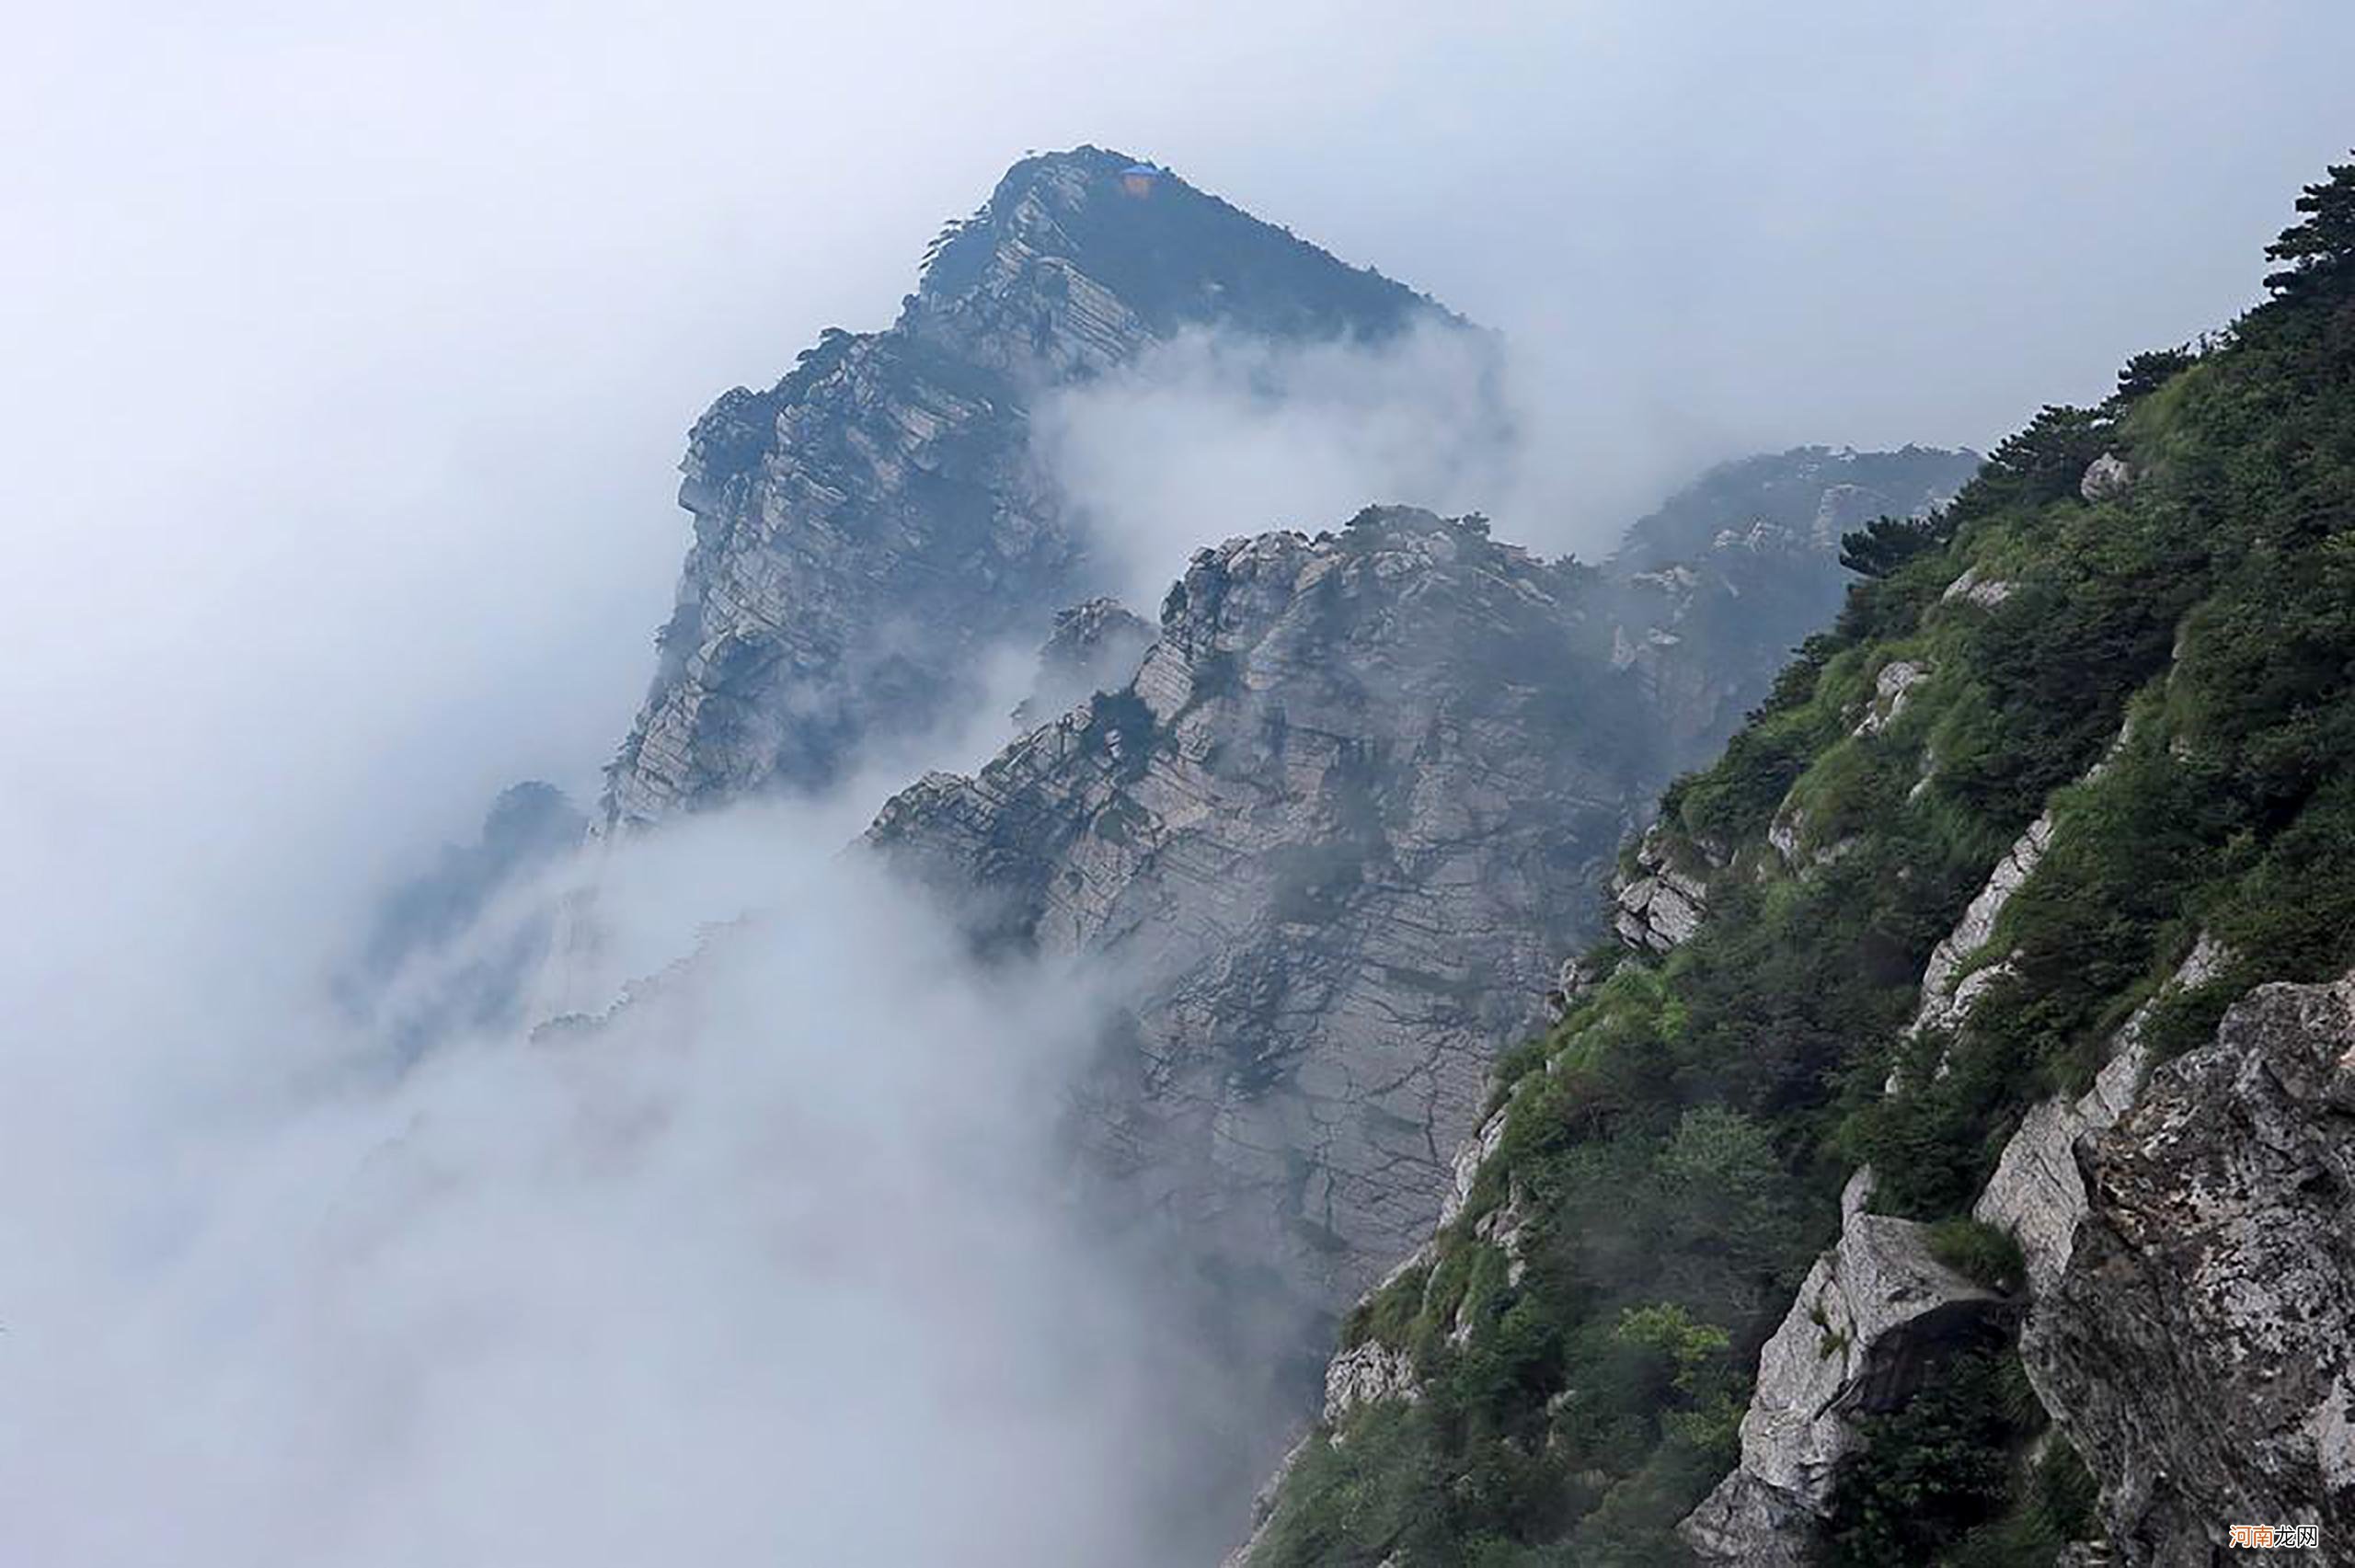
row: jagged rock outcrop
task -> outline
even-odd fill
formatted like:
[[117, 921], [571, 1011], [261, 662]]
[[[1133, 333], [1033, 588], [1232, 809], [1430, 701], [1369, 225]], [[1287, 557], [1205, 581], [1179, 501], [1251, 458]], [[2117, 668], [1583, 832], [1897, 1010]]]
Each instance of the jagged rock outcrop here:
[[2136, 1105], [2110, 1130], [2077, 1145], [2089, 1205], [2062, 1272], [2023, 1333], [2022, 1349], [2040, 1389], [2102, 1484], [2102, 1512], [2124, 1561], [2176, 1568], [2218, 1561], [2233, 1524], [2317, 1524], [2326, 1551], [2355, 1531], [2355, 975], [2330, 984], [2262, 986], [2229, 1010], [2213, 1041], [2154, 1070]]
[[1676, 865], [1666, 836], [1656, 830], [1647, 833], [1635, 849], [1633, 870], [1617, 875], [1613, 883], [1614, 929], [1624, 943], [1639, 952], [1666, 953], [1685, 942], [1697, 930], [1706, 909], [1706, 880]]
[[[2050, 806], [2033, 819], [1998, 861], [1949, 933], [1937, 943], [1924, 968], [1915, 1013], [1907, 1031], [1908, 1038], [1934, 1032], [1953, 1033], [1965, 1027], [1981, 1000], [1997, 985], [2016, 975], [2015, 954], [1988, 961], [1984, 958], [2005, 909], [2028, 881], [2051, 847], [2058, 824]], [[2132, 721], [2130, 715], [2104, 754], [2080, 779], [2080, 784], [2097, 782], [2132, 736]], [[1884, 1092], [1895, 1093], [1903, 1066], [1892, 1067]]]
[[1890, 660], [1876, 676], [1873, 700], [1851, 733], [1860, 736], [1879, 735], [1901, 715], [1913, 691], [1929, 678], [1931, 671], [1924, 663], [1902, 658]]
[[1410, 1354], [1369, 1339], [1336, 1356], [1327, 1368], [1322, 1419], [1327, 1426], [1338, 1424], [1355, 1407], [1383, 1400], [1413, 1400], [1419, 1397]]
[[1276, 340], [1383, 339], [1419, 323], [1461, 325], [1411, 290], [1338, 259], [1167, 175], [1124, 182], [1128, 156], [1085, 146], [1017, 164], [977, 213], [944, 233], [894, 326], [875, 334], [830, 330], [774, 388], [728, 392], [694, 428], [679, 497], [695, 526], [649, 697], [608, 774], [608, 819], [640, 820], [769, 787], [817, 788], [834, 779], [867, 743], [921, 731], [967, 708], [978, 693], [976, 653], [1005, 638], [1040, 636], [1051, 612], [1089, 590], [1088, 543], [1030, 452], [1028, 410], [1041, 392], [1094, 375], [1190, 326], [1218, 326]]
[[1989, 609], [1998, 606], [2016, 591], [2016, 584], [2003, 579], [1982, 578], [1975, 566], [1964, 570], [1943, 592], [1941, 598], [1946, 602], [1960, 601]]
[[1678, 1528], [1701, 1562], [1732, 1568], [1796, 1568], [1813, 1561], [1841, 1464], [1862, 1445], [1854, 1418], [1901, 1407], [1947, 1355], [1995, 1336], [2010, 1306], [2003, 1297], [1970, 1281], [1934, 1256], [1923, 1223], [1864, 1212], [1870, 1177], [1860, 1172], [1844, 1196], [1841, 1238], [1807, 1276], [1787, 1315], [1761, 1354], [1755, 1392], [1741, 1422], [1741, 1461]]
[[2034, 819], [1996, 864], [1950, 933], [1937, 944], [1924, 969], [1916, 1013], [1908, 1032], [1917, 1035], [1931, 1029], [1952, 1030], [1960, 1026], [1980, 997], [2009, 972], [2005, 960], [1969, 967], [1992, 940], [1998, 917], [2015, 894], [2024, 886], [2051, 844], [2055, 823], [2050, 810]]
[[2087, 467], [2080, 482], [2080, 495], [2087, 502], [2099, 502], [2123, 493], [2133, 482], [2134, 473], [2131, 464], [2117, 452], [2102, 454]]
[[2140, 1041], [2139, 1016], [2121, 1035], [2092, 1087], [2073, 1100], [2059, 1095], [2032, 1106], [1999, 1157], [1997, 1167], [1972, 1208], [1973, 1218], [2010, 1233], [2020, 1246], [2030, 1293], [2039, 1299], [2048, 1294], [2067, 1263], [2088, 1200], [2074, 1152], [2078, 1139], [2108, 1129], [2131, 1106], [2148, 1061], [2148, 1052]]
[[1571, 1005], [1592, 986], [1600, 977], [1598, 968], [1582, 955], [1573, 955], [1563, 961], [1557, 975], [1555, 986], [1545, 995], [1545, 1003], [1549, 1022], [1557, 1022]]
[[1429, 1231], [1450, 1185], [1450, 1155], [1473, 1127], [1494, 1050], [1530, 1025], [1561, 954], [1586, 933], [1594, 887], [1644, 789], [1668, 764], [1645, 744], [1637, 683], [1609, 668], [1608, 628], [1592, 616], [1593, 569], [1540, 560], [1488, 538], [1485, 526], [1395, 508], [1367, 511], [1338, 534], [1271, 533], [1199, 553], [1166, 606], [1160, 636], [1133, 680], [1025, 738], [972, 779], [935, 774], [887, 805], [869, 837], [890, 858], [965, 902], [982, 939], [1058, 953], [1090, 952], [1126, 965], [1137, 1000], [1132, 1026], [1088, 1092], [1086, 1139], [1148, 1209], [1230, 1263], [1275, 1271], [1304, 1300], [1330, 1310], [1347, 1302]]
[[1452, 1223], [1461, 1215], [1471, 1196], [1480, 1170], [1500, 1145], [1507, 1127], [1508, 1108], [1501, 1106], [1459, 1146], [1452, 1159], [1450, 1185], [1436, 1222], [1441, 1228]]
[[1983, 461], [1975, 452], [1909, 446], [1892, 451], [1867, 452], [1811, 445], [1738, 459], [1711, 468], [1630, 527], [1614, 562], [1626, 571], [1656, 570], [1704, 557], [1715, 544], [1733, 542], [1762, 524], [1823, 552], [1837, 553], [1843, 534], [1883, 515], [1919, 517], [1953, 496]]
[[1038, 671], [1030, 691], [1012, 714], [1017, 727], [1028, 728], [1051, 720], [1096, 692], [1113, 690], [1126, 683], [1157, 635], [1154, 626], [1110, 597], [1097, 597], [1057, 613], [1052, 633], [1040, 652]]
[[2151, 1060], [2144, 1035], [2153, 1008], [2173, 995], [2208, 984], [2231, 962], [2228, 950], [2211, 935], [2202, 935], [2157, 995], [2136, 1009], [2108, 1044], [2104, 1061], [2090, 1087], [2078, 1096], [2054, 1095], [2031, 1106], [2005, 1147], [1972, 1210], [1973, 1218], [2010, 1233], [2019, 1244], [2032, 1303], [2046, 1299], [2066, 1266], [2089, 1199], [2075, 1152], [2080, 1139], [2111, 1129], [2134, 1104]]

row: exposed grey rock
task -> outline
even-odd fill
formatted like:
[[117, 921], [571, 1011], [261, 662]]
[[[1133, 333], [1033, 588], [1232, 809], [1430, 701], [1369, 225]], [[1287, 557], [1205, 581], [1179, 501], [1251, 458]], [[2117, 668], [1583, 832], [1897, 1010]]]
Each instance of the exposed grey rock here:
[[2055, 821], [2048, 810], [2031, 822], [1991, 872], [1985, 884], [1966, 908], [1953, 931], [1937, 944], [1924, 967], [1916, 1013], [1910, 1028], [1915, 1035], [1930, 1029], [1955, 1029], [1963, 1023], [1979, 996], [2009, 971], [2005, 961], [1964, 970], [1987, 946], [2001, 911], [2031, 875], [2051, 843]]
[[1999, 579], [1982, 579], [1976, 567], [1968, 568], [1950, 584], [1941, 596], [1942, 602], [1959, 601], [1988, 608], [2001, 604], [2017, 589], [2016, 584]]
[[1675, 1528], [1698, 1562], [1712, 1568], [1810, 1568], [1819, 1559], [1823, 1521], [1791, 1491], [1771, 1484], [1744, 1467], [1731, 1472]]
[[[1980, 999], [1996, 985], [2016, 973], [2011, 955], [1990, 962], [1983, 959], [2003, 910], [2030, 877], [2051, 846], [2056, 829], [2054, 816], [2049, 807], [2036, 818], [1997, 863], [1952, 930], [1934, 949], [1922, 976], [1917, 1011], [1906, 1032], [1911, 1038], [1934, 1030], [1954, 1033], [1965, 1027]], [[2098, 780], [2132, 737], [2133, 724], [2130, 715], [2103, 755], [2081, 776], [2080, 784]], [[1902, 1065], [1892, 1067], [1883, 1092], [1894, 1093], [1901, 1076]], [[1942, 1077], [1948, 1068], [1943, 1056], [1936, 1070]]]
[[2176, 990], [2189, 990], [2207, 985], [2217, 979], [2234, 962], [2236, 956], [2233, 950], [2210, 933], [2202, 932], [2197, 938], [2191, 950], [2168, 982]]
[[[1528, 1268], [1523, 1248], [1531, 1216], [1527, 1193], [1517, 1180], [1510, 1184], [1503, 1200], [1475, 1221], [1473, 1234], [1496, 1249], [1505, 1261], [1507, 1284], [1517, 1288]], [[1469, 1301], [1459, 1302], [1457, 1322], [1450, 1337], [1459, 1345], [1468, 1338], [1473, 1322], [1465, 1313]]]
[[1803, 876], [1813, 870], [1832, 863], [1852, 850], [1856, 841], [1852, 834], [1827, 845], [1814, 846], [1808, 842], [1808, 812], [1793, 798], [1786, 796], [1769, 824], [1765, 838], [1787, 867]]
[[1409, 1352], [1394, 1348], [1369, 1339], [1337, 1355], [1327, 1368], [1322, 1418], [1327, 1427], [1334, 1426], [1357, 1407], [1384, 1400], [1403, 1400], [1410, 1402], [1421, 1396]]
[[1098, 597], [1057, 613], [1053, 632], [1039, 654], [1039, 670], [1031, 690], [1012, 714], [1017, 727], [1027, 729], [1052, 719], [1095, 692], [1125, 686], [1157, 635], [1154, 626], [1109, 597]]
[[[1995, 1169], [1973, 1207], [1974, 1218], [2009, 1231], [2021, 1246], [2032, 1300], [2044, 1300], [2069, 1261], [2078, 1223], [2087, 1209], [2087, 1194], [2074, 1150], [2080, 1139], [2112, 1128], [2133, 1104], [2150, 1060], [2142, 1036], [2153, 1003], [2147, 1002], [2129, 1018], [2108, 1043], [2105, 1063], [2089, 1090], [2074, 1098], [2054, 1095], [2031, 1107], [2001, 1153]], [[2204, 933], [2161, 991], [2160, 998], [2209, 982], [2230, 959], [2225, 947]]]
[[2103, 1516], [2124, 1562], [2174, 1568], [2222, 1560], [2232, 1523], [2317, 1524], [2326, 1551], [2355, 1539], [2355, 1381], [2349, 1328], [2355, 1317], [2355, 976], [2329, 984], [2262, 986], [2228, 1011], [2214, 1041], [2155, 1070], [2136, 1105], [2111, 1129], [2077, 1145], [2090, 1206], [2060, 1277], [2022, 1333], [2022, 1350], [2040, 1391], [2102, 1484]]
[[1509, 1106], [1500, 1106], [1457, 1150], [1452, 1161], [1450, 1187], [1442, 1206], [1437, 1223], [1442, 1229], [1454, 1221], [1462, 1213], [1483, 1166], [1501, 1144], [1508, 1120]]
[[936, 774], [887, 805], [869, 839], [894, 861], [964, 902], [983, 943], [1107, 956], [1123, 964], [1138, 996], [1132, 1036], [1114, 1044], [1086, 1098], [1084, 1137], [1143, 1210], [1165, 1216], [1189, 1242], [1236, 1265], [1276, 1273], [1306, 1304], [1335, 1310], [1430, 1232], [1452, 1184], [1453, 1150], [1474, 1129], [1495, 1051], [1533, 1026], [1557, 955], [1591, 935], [1592, 889], [1648, 792], [1675, 764], [1626, 738], [1642, 733], [1641, 689], [1608, 670], [1607, 630], [1590, 612], [1596, 574], [1492, 542], [1483, 527], [1403, 509], [1373, 509], [1338, 535], [1266, 534], [1199, 553], [1166, 604], [1160, 636], [1132, 681], [1024, 738], [971, 780]]
[[695, 527], [650, 693], [608, 777], [607, 818], [637, 821], [767, 788], [810, 789], [832, 782], [867, 744], [920, 732], [967, 709], [978, 694], [978, 653], [1007, 638], [1043, 635], [1051, 612], [1092, 587], [1088, 542], [1031, 455], [1028, 412], [1040, 393], [1102, 372], [1190, 326], [1216, 326], [1271, 339], [1385, 338], [1418, 322], [1462, 324], [1402, 286], [1335, 258], [1165, 174], [1140, 198], [1122, 186], [1127, 156], [1086, 147], [1016, 165], [978, 213], [943, 235], [894, 326], [880, 333], [830, 332], [770, 391], [731, 390], [694, 428], [679, 497]]
[[1547, 992], [1545, 1000], [1549, 1022], [1558, 1022], [1569, 1009], [1600, 978], [1599, 971], [1581, 956], [1574, 956], [1564, 960], [1557, 973], [1554, 989]]
[[2073, 1101], [2056, 1097], [2039, 1103], [2028, 1112], [1999, 1157], [1998, 1165], [1971, 1210], [1976, 1219], [2011, 1232], [2022, 1248], [2030, 1292], [2039, 1299], [2048, 1292], [2068, 1262], [2078, 1221], [2086, 1210], [2085, 1191], [2074, 1151], [2077, 1139], [2109, 1128], [2131, 1105], [2149, 1057], [2139, 1040], [2141, 1013], [2116, 1040], [2113, 1053], [2090, 1089]]
[[1930, 670], [1924, 663], [1896, 658], [1883, 667], [1876, 678], [1874, 697], [1853, 732], [1860, 736], [1878, 735], [1900, 716], [1913, 691], [1929, 678]]
[[2122, 456], [2113, 452], [2100, 455], [2088, 466], [2082, 477], [2079, 487], [2082, 498], [2088, 502], [2098, 502], [2123, 493], [2132, 483], [2135, 476], [2132, 467]]
[[[1983, 461], [1977, 452], [1909, 446], [1894, 451], [1869, 452], [1813, 446], [1735, 460], [1711, 468], [1631, 527], [1616, 561], [1631, 571], [1663, 568], [1706, 557], [1713, 543], [1745, 533], [1763, 523], [1823, 552], [1837, 552], [1842, 535], [1884, 514], [1924, 517], [1947, 502], [1974, 474]], [[1836, 592], [1825, 612], [1837, 605]]]
[[1665, 837], [1656, 830], [1647, 832], [1636, 850], [1634, 873], [1616, 876], [1613, 889], [1614, 931], [1627, 945], [1639, 951], [1667, 953], [1692, 937], [1706, 911], [1706, 885], [1700, 877], [1674, 866]]
[[1906, 1402], [1938, 1361], [1959, 1346], [1979, 1342], [1998, 1326], [2009, 1307], [2004, 1299], [1962, 1276], [1931, 1255], [1925, 1225], [1863, 1211], [1870, 1177], [1861, 1171], [1844, 1196], [1842, 1236], [1810, 1270], [1785, 1320], [1762, 1352], [1753, 1399], [1741, 1423], [1741, 1460], [1677, 1529], [1705, 1565], [1798, 1564], [1812, 1562], [1841, 1463], [1862, 1446], [1853, 1417], [1892, 1411]]
[[1220, 1568], [1246, 1568], [1264, 1539], [1285, 1482], [1313, 1442], [1319, 1441], [1317, 1433], [1304, 1434], [1288, 1450], [1255, 1496], [1250, 1512], [1250, 1527], [1247, 1538], [1223, 1560]]

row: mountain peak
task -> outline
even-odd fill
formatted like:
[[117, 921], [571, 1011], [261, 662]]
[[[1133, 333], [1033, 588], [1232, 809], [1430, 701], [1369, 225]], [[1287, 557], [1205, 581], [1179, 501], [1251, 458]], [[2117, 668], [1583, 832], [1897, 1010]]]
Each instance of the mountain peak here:
[[1069, 288], [1074, 275], [1119, 302], [1149, 333], [1163, 338], [1189, 325], [1220, 325], [1285, 339], [1351, 337], [1380, 340], [1425, 317], [1463, 324], [1430, 299], [1370, 269], [1350, 266], [1323, 249], [1189, 184], [1167, 167], [1091, 144], [1031, 155], [1012, 166], [980, 209], [945, 227], [927, 254], [922, 285], [909, 303], [910, 318], [944, 314], [1017, 280], [1055, 291]]
[[1045, 635], [1053, 611], [1103, 587], [1087, 526], [1042, 474], [1030, 445], [1029, 405], [1041, 393], [1130, 363], [1189, 327], [1230, 331], [1262, 342], [1383, 341], [1420, 322], [1465, 326], [1421, 293], [1357, 267], [1125, 153], [1087, 146], [1027, 157], [1008, 170], [979, 211], [942, 230], [896, 323], [882, 332], [828, 331], [765, 393], [739, 388], [719, 398], [691, 434], [679, 498], [697, 522], [649, 700], [610, 773], [608, 818], [641, 820], [767, 788], [824, 788], [869, 740], [918, 736], [976, 698], [972, 673], [989, 647]]

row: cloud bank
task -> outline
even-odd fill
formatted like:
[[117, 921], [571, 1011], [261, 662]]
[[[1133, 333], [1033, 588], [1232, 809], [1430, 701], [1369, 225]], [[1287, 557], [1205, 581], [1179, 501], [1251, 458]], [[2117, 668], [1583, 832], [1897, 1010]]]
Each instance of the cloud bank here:
[[631, 914], [575, 983], [589, 1002], [713, 909], [747, 913], [695, 931], [687, 958], [626, 987], [620, 1006], [520, 1035], [446, 1041], [404, 1071], [318, 1017], [297, 1035], [282, 997], [203, 1009], [211, 1063], [152, 1075], [117, 1051], [52, 1062], [84, 1113], [69, 1126], [31, 1127], [12, 1100], [0, 1158], [13, 1223], [0, 1285], [0, 1505], [14, 1548], [44, 1563], [469, 1562], [1153, 1562], [1174, 1533], [1198, 1558], [1216, 1542], [1178, 1524], [1194, 1418], [1178, 1391], [1212, 1375], [1169, 1350], [1118, 1250], [1086, 1235], [1053, 1155], [1063, 1075], [1094, 1036], [1097, 1001], [1078, 976], [970, 968], [954, 936], [827, 840], [834, 822], [775, 812], [704, 821], [572, 864], [535, 896], [583, 892]]

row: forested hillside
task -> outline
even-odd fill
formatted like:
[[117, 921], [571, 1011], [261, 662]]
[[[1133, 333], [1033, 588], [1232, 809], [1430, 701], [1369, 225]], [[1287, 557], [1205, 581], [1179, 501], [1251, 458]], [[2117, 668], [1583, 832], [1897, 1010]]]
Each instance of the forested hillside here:
[[[2116, 1061], [2180, 1098], [2200, 1078], [2169, 1059], [2257, 1048], [2219, 1018], [2260, 983], [2335, 979], [2355, 956], [2355, 164], [2309, 189], [2271, 256], [2268, 302], [2196, 346], [2138, 355], [2098, 406], [2042, 408], [1944, 510], [1851, 533], [1845, 557], [1862, 575], [1832, 629], [1809, 640], [1717, 763], [1668, 790], [1658, 829], [1623, 864], [1619, 941], [1581, 962], [1560, 1024], [1510, 1056], [1440, 1231], [1350, 1318], [1321, 1424], [1268, 1500], [1246, 1557], [1255, 1564], [1660, 1564], [1699, 1549], [1709, 1561], [2029, 1564], [2106, 1536], [2132, 1562], [2208, 1561], [2167, 1493], [2292, 1508], [2331, 1529], [2348, 1505], [2329, 1442], [2279, 1418], [2275, 1493], [2191, 1444], [2158, 1491], [2107, 1433], [2120, 1415], [2098, 1402], [2153, 1401], [2142, 1446], [2167, 1442], [2166, 1411], [2204, 1399], [2254, 1431], [2272, 1418], [2247, 1391], [2180, 1387], [2215, 1346], [2199, 1318], [2113, 1367], [2104, 1391], [2072, 1392], [2068, 1345], [2104, 1342], [2105, 1289], [2069, 1242], [2117, 1220], [2120, 1162], [2162, 1149], [2161, 1131], [2108, 1102], [2077, 1145], [2093, 1211], [2015, 1206], [1989, 1180]], [[1867, 1311], [1850, 1266], [1873, 1238], [1941, 1301], [1937, 1333]], [[2316, 1176], [2313, 1201], [2258, 1214], [2271, 1244], [2338, 1245], [2346, 1195]], [[1778, 1428], [1759, 1376], [1817, 1377], [1786, 1353], [1804, 1344], [1834, 1396]], [[2272, 1335], [2283, 1376], [2301, 1377], [2299, 1340]], [[2118, 1255], [2167, 1245], [2145, 1228]], [[1706, 1518], [1674, 1528], [1725, 1478]]]

